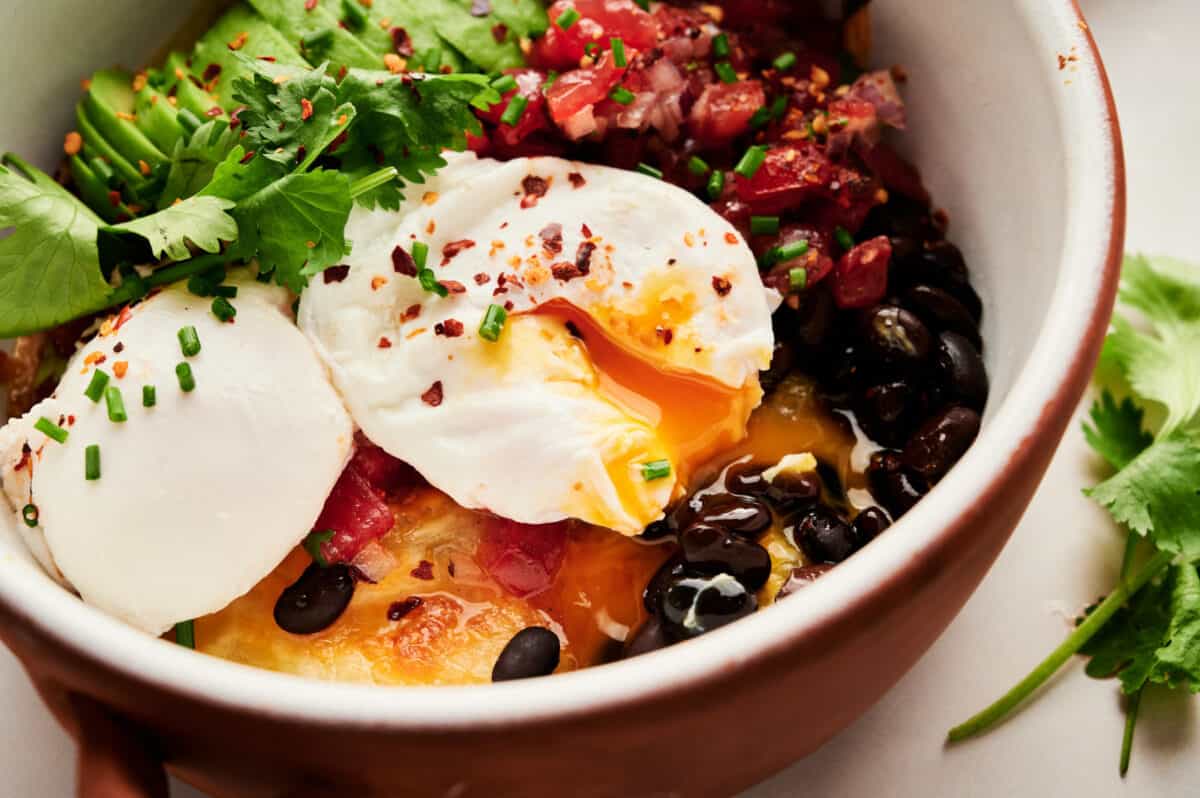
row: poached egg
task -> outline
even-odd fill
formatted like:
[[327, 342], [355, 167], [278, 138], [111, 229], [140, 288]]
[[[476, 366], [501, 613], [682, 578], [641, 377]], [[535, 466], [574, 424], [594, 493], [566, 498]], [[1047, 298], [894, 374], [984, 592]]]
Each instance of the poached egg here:
[[[210, 311], [211, 300], [194, 296], [178, 285], [103, 323], [99, 333], [73, 356], [54, 395], [0, 430], [0, 481], [28, 545], [49, 573], [76, 590], [85, 601], [152, 634], [161, 634], [178, 622], [215, 612], [246, 592], [272, 571], [310, 530], [353, 448], [353, 424], [312, 346], [293, 324], [286, 290], [239, 280], [234, 322], [220, 322]], [[127, 421], [112, 421], [106, 398], [94, 401], [85, 394], [98, 369], [109, 376], [107, 387], [121, 391]], [[202, 349], [192, 357], [182, 354], [178, 331], [194, 326]], [[99, 479], [85, 479], [85, 450], [99, 446]], [[61, 443], [34, 427], [43, 418], [67, 432]], [[184, 391], [175, 368], [185, 361], [191, 370], [195, 388]], [[143, 386], [154, 387], [154, 405], [143, 406]]]
[[[463, 153], [423, 186], [411, 186], [399, 211], [355, 209], [347, 229], [354, 251], [344, 263], [315, 278], [303, 296], [297, 321], [319, 350], [356, 421], [370, 440], [409, 464], [459, 504], [532, 525], [574, 518], [633, 536], [660, 517], [700, 464], [744, 438], [749, 415], [761, 400], [758, 372], [769, 366], [772, 350], [771, 304], [749, 247], [731, 225], [690, 193], [663, 181], [633, 172], [551, 158], [522, 158], [502, 163]], [[498, 336], [480, 330], [490, 307], [492, 318], [507, 316]], [[421, 270], [421, 247], [429, 253]]]

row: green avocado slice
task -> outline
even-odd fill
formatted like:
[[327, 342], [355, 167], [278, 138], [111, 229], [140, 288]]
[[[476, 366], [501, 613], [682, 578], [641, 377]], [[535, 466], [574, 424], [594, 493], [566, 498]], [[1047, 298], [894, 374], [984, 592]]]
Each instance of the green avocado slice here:
[[238, 106], [233, 97], [235, 80], [241, 77], [249, 77], [250, 71], [243, 58], [264, 59], [281, 66], [308, 67], [307, 63], [292, 44], [271, 24], [247, 5], [237, 4], [221, 17], [197, 42], [191, 62], [193, 72], [198, 75], [219, 104], [228, 111]]
[[143, 161], [149, 168], [166, 162], [168, 157], [138, 128], [135, 115], [135, 99], [132, 87], [133, 76], [121, 70], [101, 70], [92, 76], [89, 88], [82, 101], [82, 105], [89, 120], [102, 137], [132, 165]]
[[107, 162], [118, 176], [136, 190], [144, 184], [145, 179], [137, 167], [133, 165], [107, 141], [90, 119], [85, 103], [81, 101], [76, 108], [76, 122], [80, 133], [86, 145]]
[[314, 5], [296, 0], [249, 0], [249, 4], [290, 42], [294, 43], [309, 63], [314, 65], [329, 61], [331, 72], [337, 73], [343, 67], [376, 69], [381, 66], [381, 56], [371, 51], [351, 33], [339, 25], [340, 19], [319, 4]]
[[[433, 51], [441, 51], [441, 63], [448, 65], [455, 71], [461, 71], [465, 64], [460, 54], [438, 35], [434, 22], [422, 9], [417, 9], [414, 0], [375, 0], [369, 13], [369, 23], [359, 36], [367, 45], [380, 54], [397, 52], [393, 30], [402, 29], [413, 51], [413, 55], [405, 55], [413, 67], [419, 65], [419, 55]], [[376, 31], [383, 34], [383, 38], [377, 35]]]
[[216, 98], [196, 84], [200, 80], [192, 75], [185, 54], [173, 51], [164, 65], [162, 72], [165, 83], [159, 89], [174, 99], [177, 110], [187, 110], [201, 120], [212, 117], [214, 108], [224, 112]]
[[86, 205], [106, 221], [112, 223], [122, 218], [132, 218], [132, 214], [122, 201], [115, 205], [112, 201], [109, 187], [87, 164], [79, 154], [69, 158], [69, 165], [75, 187]]
[[471, 12], [472, 0], [431, 0], [425, 12], [433, 21], [439, 35], [471, 62], [486, 71], [496, 71], [524, 66], [524, 58], [515, 37], [508, 30], [503, 37], [498, 37], [497, 19], [490, 16], [476, 17]]
[[170, 153], [176, 144], [185, 134], [185, 130], [178, 120], [178, 113], [165, 96], [148, 84], [135, 94], [135, 113], [138, 127], [151, 141], [158, 148], [165, 153]]

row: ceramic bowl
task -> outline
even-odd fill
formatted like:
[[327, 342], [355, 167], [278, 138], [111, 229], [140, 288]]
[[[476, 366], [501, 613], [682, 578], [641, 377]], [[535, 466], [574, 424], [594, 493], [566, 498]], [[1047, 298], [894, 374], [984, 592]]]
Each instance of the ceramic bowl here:
[[[387, 689], [304, 680], [208, 658], [142, 634], [82, 604], [39, 572], [9, 529], [0, 534], [0, 635], [24, 662], [53, 712], [85, 742], [81, 772], [84, 796], [163, 795], [160, 764], [215, 796], [245, 798], [275, 796], [725, 796], [749, 786], [817, 748], [860, 715], [906, 672], [954, 618], [999, 552], [1026, 507], [1089, 377], [1114, 301], [1123, 238], [1124, 190], [1120, 137], [1107, 81], [1086, 24], [1073, 0], [879, 0], [873, 5], [878, 63], [905, 65], [911, 129], [903, 143], [952, 219], [952, 235], [964, 248], [986, 305], [984, 331], [993, 389], [981, 436], [951, 474], [884, 536], [795, 598], [694, 641], [631, 660], [550, 678], [479, 687]], [[190, 2], [110, 0], [101, 11], [85, 0], [48, 0], [11, 7], [0, 33], [0, 141], [53, 168], [81, 76], [115, 61], [135, 67], [188, 15]]]

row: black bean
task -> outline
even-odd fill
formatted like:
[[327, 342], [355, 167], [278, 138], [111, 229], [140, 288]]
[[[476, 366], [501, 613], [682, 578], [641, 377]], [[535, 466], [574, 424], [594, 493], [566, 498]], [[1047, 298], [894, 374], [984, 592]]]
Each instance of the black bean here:
[[685, 563], [682, 559], [682, 555], [676, 554], [663, 563], [650, 580], [643, 594], [643, 604], [648, 612], [653, 614], [659, 612], [662, 601], [662, 597], [670, 585], [680, 580], [706, 576], [703, 572]]
[[770, 487], [770, 483], [763, 476], [764, 467], [751, 463], [735, 464], [728, 469], [725, 479], [725, 488], [732, 493], [743, 496], [757, 496], [766, 494]]
[[825, 574], [832, 570], [834, 566], [828, 563], [817, 563], [803, 566], [793, 569], [792, 573], [776, 595], [776, 601], [784, 598], [809, 585]]
[[853, 526], [862, 545], [868, 543], [877, 537], [891, 525], [891, 521], [885, 512], [880, 507], [869, 507], [858, 513], [853, 522]]
[[838, 345], [817, 366], [817, 374], [820, 379], [819, 388], [822, 395], [834, 406], [846, 406], [863, 382], [866, 359], [859, 344], [850, 342]]
[[923, 257], [937, 272], [965, 281], [969, 278], [965, 260], [959, 248], [951, 242], [944, 240], [927, 243]]
[[935, 371], [940, 385], [946, 398], [980, 412], [985, 406], [989, 390], [989, 383], [984, 362], [979, 352], [966, 338], [953, 332], [943, 332], [939, 337], [938, 348], [935, 358]]
[[976, 349], [982, 352], [983, 346], [976, 319], [972, 317], [964, 305], [947, 291], [932, 286], [921, 284], [910, 288], [904, 295], [904, 305], [912, 310], [934, 329], [955, 332], [969, 340]]
[[906, 512], [923, 496], [927, 489], [921, 483], [905, 470], [899, 454], [894, 451], [885, 450], [872, 454], [867, 473], [872, 496], [896, 519]]
[[752, 537], [760, 535], [770, 527], [773, 519], [769, 507], [758, 498], [729, 494], [711, 494], [702, 499], [700, 511], [696, 515], [696, 521], [718, 526], [739, 534]]
[[780, 513], [790, 513], [807, 508], [816, 503], [821, 497], [822, 481], [819, 475], [813, 472], [800, 473], [784, 471], [777, 475], [771, 483], [767, 492], [767, 497], [774, 505]]
[[505, 647], [497, 659], [492, 672], [492, 682], [508, 681], [548, 675], [558, 667], [560, 656], [560, 641], [555, 633], [543, 627], [534, 626], [525, 628], [516, 634]]
[[830, 335], [834, 328], [837, 318], [837, 309], [831, 293], [822, 287], [806, 292], [802, 295], [800, 307], [794, 312], [795, 320], [790, 330], [791, 339], [798, 348], [800, 354], [820, 354], [830, 341]]
[[757, 590], [765, 584], [771, 573], [771, 557], [765, 549], [753, 542], [719, 527], [699, 523], [691, 526], [680, 535], [680, 545], [685, 562], [697, 569], [708, 574], [726, 573], [736, 577], [748, 590]]
[[628, 658], [635, 657], [670, 645], [670, 641], [667, 637], [661, 620], [656, 617], [652, 617], [647, 621], [625, 642], [623, 657]]
[[672, 516], [669, 512], [663, 519], [653, 522], [643, 530], [639, 537], [646, 541], [659, 541], [673, 536], [677, 534], [678, 530]]
[[900, 446], [906, 441], [913, 431], [921, 409], [921, 396], [909, 380], [896, 380], [868, 387], [859, 397], [854, 409], [855, 415], [863, 431], [873, 440], [887, 446]]
[[889, 271], [889, 285], [909, 287], [921, 284], [937, 287], [952, 295], [966, 310], [976, 324], [982, 318], [982, 304], [976, 291], [971, 287], [961, 253], [950, 242], [940, 241], [929, 244], [917, 254], [899, 258], [893, 252], [892, 267]]
[[681, 579], [671, 584], [662, 596], [661, 615], [667, 635], [676, 639], [691, 638], [705, 633], [752, 613], [758, 607], [755, 595], [728, 573], [710, 577]]
[[862, 337], [867, 350], [880, 364], [905, 370], [921, 366], [930, 356], [932, 349], [932, 337], [928, 329], [916, 315], [902, 308], [884, 305], [876, 308], [868, 313], [863, 322]]
[[855, 530], [849, 523], [827, 507], [819, 506], [810, 510], [801, 517], [791, 532], [792, 539], [805, 553], [809, 558], [818, 562], [837, 563], [844, 561], [859, 548], [860, 544]]
[[936, 482], [960, 459], [977, 436], [980, 426], [980, 415], [967, 407], [955, 406], [945, 410], [929, 420], [917, 431], [903, 450], [902, 459], [905, 466], [931, 483]]
[[320, 632], [334, 623], [343, 613], [354, 594], [355, 581], [349, 566], [339, 564], [326, 567], [313, 563], [304, 572], [296, 582], [284, 589], [274, 607], [274, 619], [278, 626], [289, 633], [304, 635]]

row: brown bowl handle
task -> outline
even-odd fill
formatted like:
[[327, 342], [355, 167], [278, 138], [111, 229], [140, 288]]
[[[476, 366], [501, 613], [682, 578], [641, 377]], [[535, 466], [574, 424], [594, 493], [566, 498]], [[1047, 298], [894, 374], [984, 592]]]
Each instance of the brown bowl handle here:
[[76, 694], [70, 697], [71, 708], [78, 726], [77, 798], [168, 798], [167, 778], [162, 765], [141, 733], [128, 722], [118, 718], [92, 699]]

